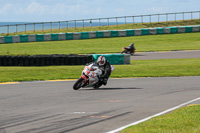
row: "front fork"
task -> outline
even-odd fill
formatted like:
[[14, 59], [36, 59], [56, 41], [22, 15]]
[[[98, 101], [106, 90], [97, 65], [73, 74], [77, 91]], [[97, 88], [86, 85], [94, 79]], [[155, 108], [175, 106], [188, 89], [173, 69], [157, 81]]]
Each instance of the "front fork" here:
[[84, 79], [83, 84], [84, 87], [88, 81], [88, 77], [85, 75], [81, 75], [81, 78]]

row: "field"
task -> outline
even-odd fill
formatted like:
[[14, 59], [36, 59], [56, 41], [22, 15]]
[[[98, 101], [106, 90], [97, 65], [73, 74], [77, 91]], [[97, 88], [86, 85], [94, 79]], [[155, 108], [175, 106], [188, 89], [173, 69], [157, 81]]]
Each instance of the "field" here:
[[21, 43], [5, 44], [1, 44], [0, 47], [0, 55], [24, 55], [45, 54], [83, 54], [106, 53], [117, 53], [121, 52], [122, 48], [122, 47], [127, 46], [131, 43], [135, 43], [136, 50], [137, 52], [158, 51], [184, 50], [199, 50], [200, 48], [200, 32], [196, 32], [198, 33], [194, 33], [172, 34], [157, 35], [137, 36], [127, 37], [105, 38], [97, 39], [75, 40], [58, 41], [42, 42], [37, 42]]
[[[133, 61], [132, 60], [131, 65], [115, 65], [115, 69], [111, 76], [111, 78], [144, 77], [157, 77], [178, 76], [200, 76], [200, 58], [195, 58], [193, 59], [174, 59], [152, 60], [141, 60]], [[84, 66], [46, 66], [44, 67], [0, 67], [0, 82], [21, 81], [45, 80], [67, 79], [78, 79], [80, 76], [82, 69], [83, 71]]]
[[180, 109], [174, 111], [168, 114], [161, 116], [153, 118], [146, 122], [138, 124], [139, 125], [132, 126], [122, 131], [121, 133], [143, 133], [147, 132], [154, 133], [152, 132], [161, 133], [199, 133], [200, 129], [200, 124], [199, 126], [200, 120], [199, 112], [200, 110], [200, 105], [193, 105], [195, 106], [190, 106], [184, 107]]
[[[107, 38], [99, 39], [75, 40], [65, 41], [43, 42], [20, 43], [10, 44], [4, 44], [0, 45], [0, 55], [24, 55], [47, 54], [82, 54], [105, 53], [120, 53], [123, 46], [127, 46], [134, 41], [137, 52], [156, 51], [186, 50], [196, 50], [200, 49], [200, 32], [197, 33], [172, 34], [162, 35], [136, 36], [130, 37]], [[200, 69], [199, 58], [195, 59], [187, 59], [165, 60], [160, 60], [132, 61], [132, 65], [117, 65], [115, 70], [111, 77], [113, 78], [126, 77], [155, 77], [178, 76], [199, 76]], [[45, 67], [0, 67], [0, 82], [21, 81], [47, 80], [58, 79], [76, 79], [79, 77], [82, 70], [84, 66], [49, 66]]]

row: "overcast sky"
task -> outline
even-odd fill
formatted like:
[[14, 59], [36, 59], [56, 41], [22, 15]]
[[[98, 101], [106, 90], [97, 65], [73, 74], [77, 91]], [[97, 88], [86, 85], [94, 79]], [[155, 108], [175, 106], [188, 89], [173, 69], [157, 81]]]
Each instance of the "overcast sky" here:
[[68, 20], [81, 19], [98, 18], [107, 17], [126, 16], [143, 15], [145, 14], [164, 13], [194, 11], [200, 11], [200, 0], [0, 0], [0, 22], [38, 22], [59, 21]]

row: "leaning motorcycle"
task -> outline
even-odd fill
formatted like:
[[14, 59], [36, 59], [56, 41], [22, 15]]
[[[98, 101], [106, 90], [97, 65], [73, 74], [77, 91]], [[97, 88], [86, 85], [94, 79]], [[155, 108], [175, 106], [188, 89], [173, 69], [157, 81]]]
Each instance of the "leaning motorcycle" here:
[[130, 50], [130, 48], [126, 47], [125, 46], [122, 50], [121, 54], [126, 53], [124, 54], [129, 54], [133, 55], [135, 52], [135, 50], [134, 49]]
[[[81, 77], [77, 80], [73, 86], [73, 89], [76, 90], [80, 89], [81, 88], [87, 88], [89, 87], [98, 88], [102, 86], [102, 82], [99, 79], [99, 78], [102, 74], [102, 70], [101, 69], [100, 70], [98, 66], [93, 63], [94, 64], [91, 64], [87, 66], [85, 66], [83, 71], [82, 72]], [[111, 66], [111, 73], [114, 69], [114, 66]]]

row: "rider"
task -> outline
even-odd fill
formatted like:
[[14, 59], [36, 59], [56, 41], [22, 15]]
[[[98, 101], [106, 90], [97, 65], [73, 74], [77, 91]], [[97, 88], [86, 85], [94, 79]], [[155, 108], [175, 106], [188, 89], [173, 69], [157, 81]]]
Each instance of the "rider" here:
[[129, 49], [132, 54], [134, 54], [135, 49], [134, 44], [135, 43], [131, 43], [127, 48]]
[[111, 66], [108, 60], [105, 60], [107, 59], [103, 56], [99, 56], [97, 62], [95, 62], [99, 65], [99, 69], [101, 69], [103, 73], [102, 74], [100, 77], [100, 80], [104, 83], [102, 84], [106, 85], [109, 77], [111, 73]]

